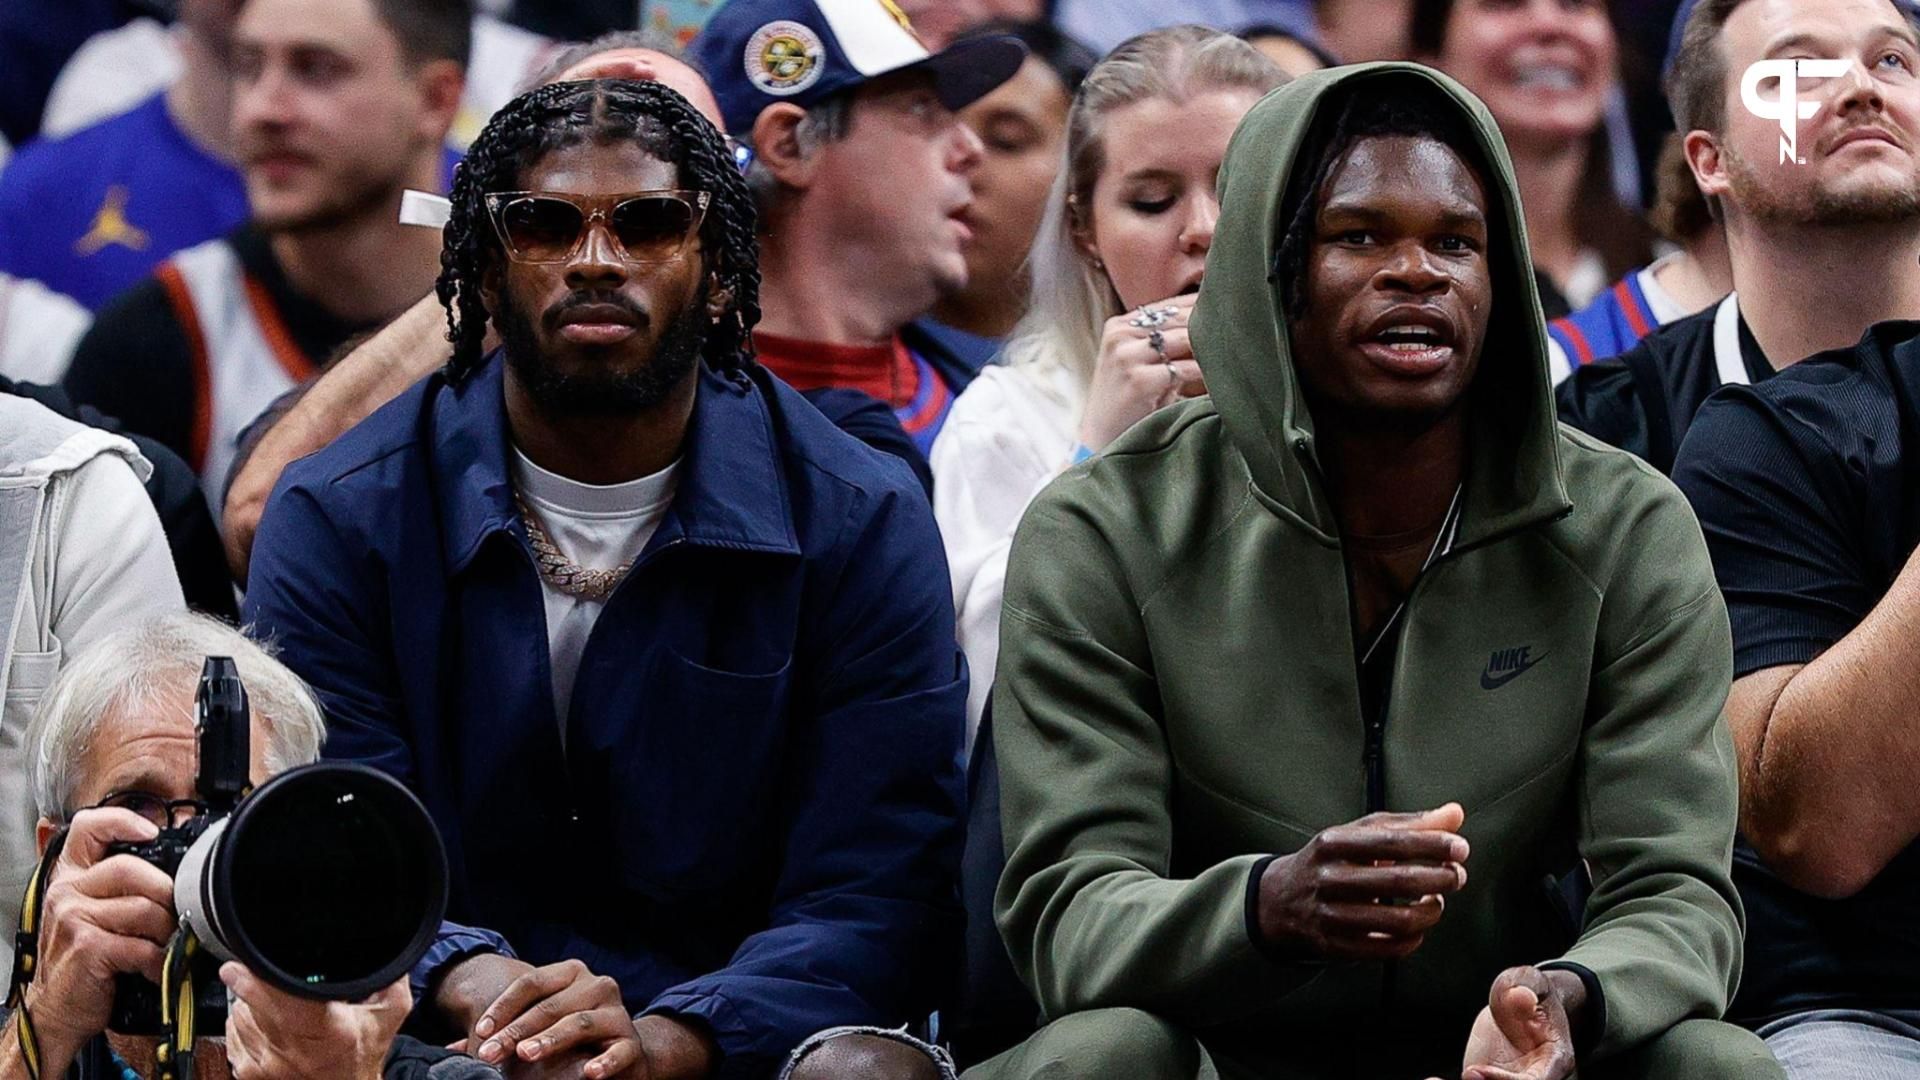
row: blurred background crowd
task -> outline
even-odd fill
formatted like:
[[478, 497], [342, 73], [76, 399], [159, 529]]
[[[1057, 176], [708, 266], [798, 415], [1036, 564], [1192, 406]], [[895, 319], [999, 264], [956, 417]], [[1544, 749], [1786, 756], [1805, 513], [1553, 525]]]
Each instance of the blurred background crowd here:
[[[985, 144], [970, 290], [946, 299], [935, 319], [962, 331], [995, 338], [1013, 325], [1025, 296], [1019, 275], [1064, 132], [1071, 84], [1097, 57], [1139, 31], [1180, 23], [1200, 23], [1243, 35], [1292, 75], [1336, 62], [1417, 58], [1456, 76], [1491, 107], [1515, 157], [1549, 317], [1583, 306], [1627, 272], [1690, 242], [1710, 223], [1677, 154], [1661, 157], [1672, 120], [1659, 84], [1679, 0], [897, 0], [919, 34], [934, 50], [980, 26], [1023, 26], [1034, 54], [1022, 76], [968, 110], [967, 120]], [[91, 317], [174, 252], [229, 232], [248, 216], [228, 95], [235, 0], [14, 0], [0, 11], [0, 315], [0, 375], [51, 383], [63, 377]], [[463, 90], [446, 139], [449, 163], [489, 116], [571, 43], [626, 29], [668, 48], [690, 43], [721, 0], [479, 0]], [[394, 164], [372, 130], [343, 124], [340, 169]], [[11, 169], [4, 162], [32, 144]], [[356, 185], [383, 178], [347, 176]]]

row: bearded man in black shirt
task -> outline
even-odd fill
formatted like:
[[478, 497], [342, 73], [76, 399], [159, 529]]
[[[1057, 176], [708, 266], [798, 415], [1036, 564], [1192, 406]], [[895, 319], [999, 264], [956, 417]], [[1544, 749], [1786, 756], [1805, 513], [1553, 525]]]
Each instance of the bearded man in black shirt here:
[[[1561, 420], [1637, 454], [1666, 473], [1701, 403], [1721, 385], [1757, 383], [1813, 352], [1848, 346], [1876, 321], [1920, 315], [1920, 85], [1913, 66], [1915, 31], [1893, 0], [1700, 0], [1687, 22], [1666, 88], [1696, 181], [1725, 226], [1735, 292], [1715, 306], [1662, 327], [1615, 360], [1582, 366], [1560, 385], [1557, 396]], [[1844, 78], [1796, 80], [1796, 100], [1819, 109], [1797, 123], [1796, 160], [1780, 160], [1780, 122], [1754, 115], [1742, 102], [1742, 76], [1756, 60], [1840, 57], [1853, 63]], [[1779, 82], [1762, 80], [1757, 93], [1766, 101], [1779, 96]]]

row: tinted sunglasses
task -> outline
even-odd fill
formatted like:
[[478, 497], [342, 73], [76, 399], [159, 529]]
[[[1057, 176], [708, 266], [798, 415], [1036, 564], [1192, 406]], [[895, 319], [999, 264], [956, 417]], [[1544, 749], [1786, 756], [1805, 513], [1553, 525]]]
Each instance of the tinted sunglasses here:
[[578, 253], [593, 222], [603, 222], [621, 255], [631, 263], [659, 263], [672, 261], [681, 254], [698, 231], [712, 196], [706, 191], [665, 190], [598, 196], [559, 192], [502, 192], [484, 196], [491, 219], [511, 259], [531, 263], [567, 262]]

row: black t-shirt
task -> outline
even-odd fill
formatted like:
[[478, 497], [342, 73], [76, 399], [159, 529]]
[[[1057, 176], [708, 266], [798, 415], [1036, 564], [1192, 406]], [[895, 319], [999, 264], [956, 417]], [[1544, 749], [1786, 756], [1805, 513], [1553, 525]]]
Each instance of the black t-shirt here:
[[[1664, 473], [1672, 472], [1675, 453], [1704, 400], [1721, 386], [1715, 347], [1716, 305], [1658, 328], [1623, 355], [1577, 367], [1556, 389], [1558, 419], [1613, 446], [1632, 452]], [[1737, 320], [1740, 360], [1750, 382], [1758, 384], [1775, 373], [1742, 317]]]
[[[79, 343], [63, 384], [75, 399], [118, 419], [127, 431], [151, 437], [191, 462], [197, 375], [192, 348], [161, 283], [152, 276], [108, 303]], [[265, 289], [293, 342], [317, 371], [344, 344], [371, 327], [347, 323], [295, 290], [272, 253], [266, 234], [245, 226], [228, 237], [243, 269]]]
[[[1874, 326], [1855, 347], [1816, 354], [1759, 386], [1725, 388], [1700, 410], [1681, 448], [1673, 476], [1699, 516], [1731, 617], [1736, 677], [1771, 667], [1809, 662], [1854, 630], [1878, 604], [1920, 541], [1920, 443], [1914, 434], [1920, 417], [1920, 322], [1888, 322]], [[1749, 1023], [1816, 1008], [1920, 1009], [1920, 847], [1910, 844], [1862, 891], [1847, 899], [1823, 901], [1780, 882], [1743, 840], [1736, 848], [1734, 873], [1748, 913], [1747, 959], [1733, 1018]]]

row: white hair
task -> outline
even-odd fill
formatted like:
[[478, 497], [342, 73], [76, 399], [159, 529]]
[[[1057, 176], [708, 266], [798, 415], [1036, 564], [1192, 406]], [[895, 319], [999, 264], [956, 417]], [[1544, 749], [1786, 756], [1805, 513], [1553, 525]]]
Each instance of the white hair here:
[[1042, 221], [1030, 252], [1030, 301], [1027, 312], [1010, 334], [1005, 349], [1005, 363], [1049, 365], [1066, 368], [1083, 392], [1091, 381], [1105, 321], [1124, 310], [1107, 274], [1082, 252], [1075, 232], [1089, 232], [1093, 189], [1106, 164], [1105, 127], [1108, 116], [1119, 109], [1148, 100], [1182, 101], [1218, 89], [1247, 89], [1263, 94], [1286, 81], [1286, 75], [1273, 61], [1237, 36], [1193, 24], [1146, 32], [1121, 44], [1091, 70], [1075, 95], [1069, 112], [1063, 163], [1048, 194]]
[[143, 710], [172, 709], [192, 719], [193, 693], [207, 657], [228, 656], [236, 662], [257, 728], [266, 729], [265, 764], [270, 775], [318, 760], [325, 732], [322, 710], [310, 687], [262, 646], [218, 619], [184, 612], [155, 616], [108, 634], [67, 663], [50, 686], [27, 731], [25, 741], [31, 785], [39, 814], [50, 821], [63, 821], [75, 808], [68, 805], [78, 785], [77, 770], [102, 722], [110, 716], [135, 717]]

